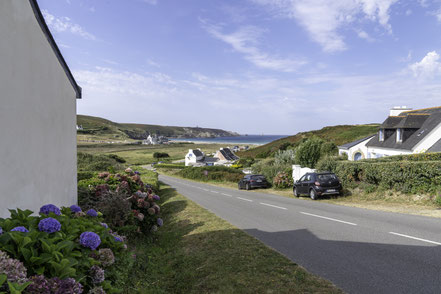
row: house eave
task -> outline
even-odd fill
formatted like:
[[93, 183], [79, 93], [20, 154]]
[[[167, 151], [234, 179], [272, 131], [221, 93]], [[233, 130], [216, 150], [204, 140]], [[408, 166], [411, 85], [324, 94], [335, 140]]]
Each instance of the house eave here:
[[77, 83], [71, 72], [54, 39], [46, 23], [36, 0], [29, 0], [31, 7], [39, 25], [47, 39], [51, 47], [68, 78], [71, 84], [74, 89], [77, 99], [82, 99], [82, 89]]

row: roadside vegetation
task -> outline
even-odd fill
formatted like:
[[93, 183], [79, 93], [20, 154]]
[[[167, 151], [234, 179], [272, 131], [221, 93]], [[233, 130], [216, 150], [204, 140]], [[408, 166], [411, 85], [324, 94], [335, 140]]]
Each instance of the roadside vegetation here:
[[280, 254], [262, 244], [262, 243], [179, 194], [172, 188], [162, 185], [161, 194], [165, 211], [163, 215], [165, 226], [156, 234], [154, 243], [138, 242], [135, 251], [136, 259], [132, 274], [126, 285], [125, 293], [204, 293], [343, 293], [330, 283], [309, 273]]

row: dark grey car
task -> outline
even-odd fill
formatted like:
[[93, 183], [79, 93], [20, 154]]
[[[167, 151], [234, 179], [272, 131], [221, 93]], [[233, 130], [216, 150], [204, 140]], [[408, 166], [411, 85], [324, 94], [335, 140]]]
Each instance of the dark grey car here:
[[316, 200], [318, 196], [325, 195], [341, 195], [342, 190], [342, 186], [340, 181], [334, 173], [324, 172], [322, 173], [307, 173], [303, 176], [296, 182], [294, 184], [293, 190], [293, 194], [297, 197], [303, 194], [305, 195], [309, 195], [311, 199]]
[[239, 181], [238, 185], [238, 189], [244, 189], [249, 190], [255, 188], [267, 188], [269, 185], [264, 175], [246, 175]]

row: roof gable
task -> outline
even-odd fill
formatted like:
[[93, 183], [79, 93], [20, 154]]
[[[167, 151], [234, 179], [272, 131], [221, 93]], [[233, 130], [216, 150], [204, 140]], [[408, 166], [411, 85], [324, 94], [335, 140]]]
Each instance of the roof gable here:
[[51, 47], [57, 58], [72, 86], [76, 94], [76, 98], [81, 99], [82, 97], [82, 90], [80, 86], [76, 82], [56, 43], [46, 23], [36, 0], [29, 0], [31, 6], [34, 14], [39, 25], [47, 39]]

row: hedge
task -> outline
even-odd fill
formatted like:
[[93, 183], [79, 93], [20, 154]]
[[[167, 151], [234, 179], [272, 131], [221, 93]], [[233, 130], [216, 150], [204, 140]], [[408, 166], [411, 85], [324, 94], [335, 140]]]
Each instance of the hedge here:
[[386, 162], [407, 161], [441, 161], [441, 152], [436, 152], [438, 153], [421, 153], [406, 155], [402, 155], [390, 156], [372, 159], [366, 159], [360, 161], [362, 162]]
[[433, 193], [441, 191], [441, 160], [437, 161], [415, 161], [410, 160], [406, 161], [384, 162], [361, 162], [339, 161], [335, 163], [335, 172], [344, 184], [348, 184], [358, 182], [376, 185], [386, 189], [394, 189], [406, 193]]

